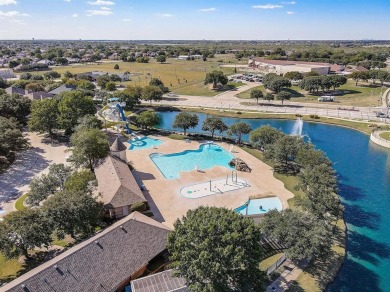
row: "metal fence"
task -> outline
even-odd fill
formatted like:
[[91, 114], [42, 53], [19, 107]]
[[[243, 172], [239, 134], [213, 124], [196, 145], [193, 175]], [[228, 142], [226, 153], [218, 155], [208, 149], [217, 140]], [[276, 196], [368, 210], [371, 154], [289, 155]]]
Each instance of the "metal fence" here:
[[266, 272], [267, 274], [267, 276], [271, 274], [282, 265], [282, 264], [287, 258], [286, 254], [282, 254], [284, 255], [276, 261], [273, 265], [268, 268]]

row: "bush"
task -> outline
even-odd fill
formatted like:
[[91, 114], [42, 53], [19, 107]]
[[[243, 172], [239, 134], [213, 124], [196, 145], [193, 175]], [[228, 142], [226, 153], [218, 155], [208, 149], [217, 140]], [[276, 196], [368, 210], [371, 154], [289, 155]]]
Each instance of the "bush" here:
[[137, 212], [142, 212], [146, 210], [146, 205], [142, 202], [138, 202], [134, 204], [130, 207], [130, 211], [132, 212], [139, 211]]
[[319, 119], [321, 118], [317, 115], [310, 115], [310, 118], [315, 119]]

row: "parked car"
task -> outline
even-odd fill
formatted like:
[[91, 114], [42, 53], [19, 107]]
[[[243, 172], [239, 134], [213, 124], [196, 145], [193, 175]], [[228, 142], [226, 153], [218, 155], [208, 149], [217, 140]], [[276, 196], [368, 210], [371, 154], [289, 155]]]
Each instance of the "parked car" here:
[[318, 101], [323, 102], [334, 102], [335, 100], [334, 96], [322, 96], [318, 98]]
[[376, 115], [376, 117], [383, 118], [387, 117], [386, 116], [383, 112], [377, 112]]

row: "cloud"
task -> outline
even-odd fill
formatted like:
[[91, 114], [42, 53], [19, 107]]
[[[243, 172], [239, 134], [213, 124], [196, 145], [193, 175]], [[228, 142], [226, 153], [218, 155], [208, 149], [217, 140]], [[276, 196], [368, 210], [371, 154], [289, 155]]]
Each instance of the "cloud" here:
[[87, 16], [91, 16], [95, 15], [106, 16], [112, 15], [113, 13], [112, 11], [104, 10], [87, 10]]
[[107, 7], [102, 7], [99, 9], [104, 10], [111, 10], [111, 8]]
[[75, 18], [79, 17], [79, 14], [72, 14], [72, 17]]
[[5, 5], [17, 5], [17, 1], [15, 0], [0, 0], [0, 6]]
[[169, 18], [175, 16], [173, 14], [167, 13], [162, 13], [164, 14], [159, 14], [160, 17]]
[[290, 5], [294, 5], [297, 3], [295, 1], [291, 1], [289, 2], [280, 2], [283, 4]]
[[71, 0], [64, 0], [64, 2], [68, 2], [67, 3], [71, 2]]
[[12, 23], [22, 25], [26, 24], [23, 20], [13, 19], [8, 22]]
[[133, 20], [126, 18], [124, 19], [122, 19], [122, 21], [127, 22], [131, 22]]
[[111, 5], [115, 5], [115, 3], [111, 1], [99, 0], [94, 1], [96, 2], [90, 2], [92, 1], [86, 2], [90, 5], [97, 5], [101, 6], [102, 5], [106, 5], [110, 6]]
[[216, 11], [216, 8], [204, 8], [206, 9], [201, 9], [198, 11], [203, 12], [212, 12]]
[[289, 15], [295, 14], [295, 12], [289, 11], [286, 13]]
[[252, 8], [259, 9], [270, 9], [283, 8], [283, 6], [281, 5], [269, 4], [265, 4], [267, 5], [256, 5], [252, 6]]
[[9, 17], [18, 17], [22, 16], [26, 17], [30, 16], [29, 14], [25, 13], [21, 13], [17, 11], [12, 11], [6, 12], [0, 11], [0, 18]]

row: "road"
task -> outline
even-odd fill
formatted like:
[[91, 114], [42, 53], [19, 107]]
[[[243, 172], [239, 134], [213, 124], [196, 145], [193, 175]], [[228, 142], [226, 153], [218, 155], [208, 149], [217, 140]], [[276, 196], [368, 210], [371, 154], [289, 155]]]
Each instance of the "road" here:
[[[324, 103], [320, 104], [285, 101], [283, 105], [278, 101], [272, 101], [269, 103], [262, 100], [258, 106], [254, 100], [236, 98], [236, 95], [259, 85], [259, 83], [248, 83], [236, 90], [224, 92], [214, 97], [178, 95], [174, 98], [167, 96], [163, 101], [152, 103], [155, 105], [168, 105], [178, 107], [206, 108], [253, 112], [263, 112], [283, 114], [290, 114], [313, 115], [336, 118], [349, 119], [353, 120], [374, 121], [385, 123], [390, 123], [390, 119], [377, 118], [375, 113], [382, 110], [386, 113], [382, 107], [359, 107], [343, 106], [339, 104]], [[385, 96], [389, 91], [386, 91], [383, 96]]]

